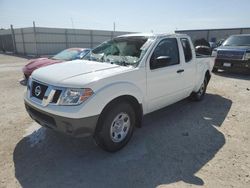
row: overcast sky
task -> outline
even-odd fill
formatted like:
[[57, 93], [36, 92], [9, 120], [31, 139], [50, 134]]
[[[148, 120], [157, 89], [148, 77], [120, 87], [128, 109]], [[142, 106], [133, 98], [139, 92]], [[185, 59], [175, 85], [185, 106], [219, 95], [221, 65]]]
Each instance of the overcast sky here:
[[250, 27], [250, 0], [210, 0], [206, 1], [200, 0], [126, 0], [42, 0], [38, 1], [32, 0], [0, 0], [0, 28], [9, 28], [12, 23], [16, 28], [32, 26], [33, 19], [39, 27], [60, 27], [86, 29], [112, 30], [114, 21], [116, 24], [116, 30], [125, 31], [152, 32], [172, 32], [177, 29], [198, 29], [223, 28], [246, 27]]

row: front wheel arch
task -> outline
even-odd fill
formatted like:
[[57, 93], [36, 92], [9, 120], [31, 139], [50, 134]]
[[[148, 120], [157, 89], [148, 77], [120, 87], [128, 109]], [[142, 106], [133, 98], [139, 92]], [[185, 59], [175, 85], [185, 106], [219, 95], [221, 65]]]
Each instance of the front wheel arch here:
[[[142, 106], [135, 97], [134, 97], [130, 95], [122, 95], [124, 96], [120, 96], [110, 101], [104, 108], [101, 113], [99, 118], [97, 122], [97, 125], [101, 123], [102, 123], [104, 117], [103, 117], [105, 113], [117, 103], [123, 102], [127, 102], [128, 103], [132, 106], [135, 111], [136, 115], [136, 127], [141, 127], [142, 120], [143, 114], [143, 110]], [[97, 128], [102, 126], [96, 126], [96, 128], [95, 132], [101, 131]]]

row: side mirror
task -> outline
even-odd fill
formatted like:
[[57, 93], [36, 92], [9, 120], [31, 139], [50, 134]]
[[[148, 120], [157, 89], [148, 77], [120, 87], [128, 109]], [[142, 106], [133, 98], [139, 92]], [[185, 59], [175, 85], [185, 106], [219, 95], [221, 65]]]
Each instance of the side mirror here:
[[171, 62], [171, 57], [167, 56], [160, 56], [156, 58], [157, 62], [157, 63], [166, 65]]
[[196, 46], [195, 49], [196, 53], [200, 55], [211, 55], [212, 51], [210, 47], [206, 46]]

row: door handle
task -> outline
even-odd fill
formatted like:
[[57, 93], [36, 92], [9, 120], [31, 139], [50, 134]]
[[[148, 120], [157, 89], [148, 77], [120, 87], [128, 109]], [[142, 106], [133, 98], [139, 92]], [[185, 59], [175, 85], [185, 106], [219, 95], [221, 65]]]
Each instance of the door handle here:
[[179, 69], [181, 70], [177, 70], [177, 73], [181, 73], [184, 72], [184, 69]]

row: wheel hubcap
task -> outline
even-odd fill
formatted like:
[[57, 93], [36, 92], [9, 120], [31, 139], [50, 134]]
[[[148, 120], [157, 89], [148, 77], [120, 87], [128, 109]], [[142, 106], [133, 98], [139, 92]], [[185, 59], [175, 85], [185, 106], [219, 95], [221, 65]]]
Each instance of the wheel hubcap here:
[[111, 125], [110, 134], [111, 138], [113, 142], [121, 142], [126, 136], [129, 130], [130, 126], [130, 119], [128, 114], [123, 112], [121, 113], [119, 113], [114, 119]]

